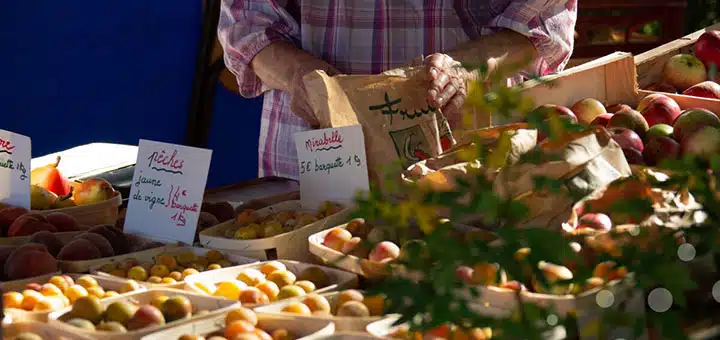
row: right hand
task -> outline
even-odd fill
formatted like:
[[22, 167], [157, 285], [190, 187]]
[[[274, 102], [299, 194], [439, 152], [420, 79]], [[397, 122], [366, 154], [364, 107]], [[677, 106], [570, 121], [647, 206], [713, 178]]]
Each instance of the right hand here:
[[292, 87], [290, 91], [291, 97], [291, 111], [296, 114], [314, 128], [318, 128], [321, 124], [315, 115], [309, 100], [308, 92], [303, 81], [304, 76], [316, 70], [324, 70], [330, 77], [340, 73], [338, 70], [321, 60], [317, 60], [305, 65], [303, 65], [295, 71], [292, 81]]

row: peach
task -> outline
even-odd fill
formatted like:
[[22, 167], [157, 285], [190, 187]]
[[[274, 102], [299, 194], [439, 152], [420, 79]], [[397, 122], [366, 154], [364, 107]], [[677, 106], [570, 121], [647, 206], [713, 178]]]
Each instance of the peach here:
[[338, 251], [342, 251], [341, 250], [345, 242], [349, 241], [353, 236], [350, 232], [345, 229], [341, 228], [334, 228], [327, 233], [322, 243], [322, 244], [327, 247]]
[[289, 313], [304, 315], [312, 315], [312, 312], [308, 306], [302, 303], [298, 302], [292, 302], [282, 307], [282, 312]]
[[340, 251], [344, 254], [348, 255], [352, 255], [361, 258], [367, 258], [369, 253], [365, 245], [363, 240], [359, 237], [354, 237], [344, 243]]
[[398, 258], [400, 254], [400, 248], [395, 244], [389, 241], [382, 241], [375, 246], [368, 256], [369, 260], [379, 262], [385, 262], [392, 261]]
[[257, 288], [253, 287], [248, 287], [240, 292], [239, 301], [243, 304], [266, 304], [270, 302], [269, 296]]
[[357, 237], [364, 238], [366, 237], [370, 230], [370, 227], [363, 218], [356, 218], [347, 223], [346, 228], [352, 235]]

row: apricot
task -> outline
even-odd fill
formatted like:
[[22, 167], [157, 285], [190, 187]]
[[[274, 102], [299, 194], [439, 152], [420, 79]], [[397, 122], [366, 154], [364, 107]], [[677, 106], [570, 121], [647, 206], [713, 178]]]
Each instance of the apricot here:
[[500, 284], [499, 287], [502, 288], [518, 291], [526, 291], [527, 289], [523, 284], [518, 281], [514, 280]]
[[235, 223], [239, 225], [247, 225], [253, 223], [254, 223], [259, 220], [259, 216], [256, 214], [254, 210], [252, 210], [248, 209], [241, 212], [237, 215], [235, 219]]
[[126, 301], [118, 301], [111, 304], [107, 306], [104, 316], [105, 321], [112, 322], [117, 322], [121, 324], [125, 324], [129, 320], [130, 320], [135, 313], [137, 309], [137, 307], [131, 303]]
[[96, 331], [117, 332], [122, 333], [127, 332], [127, 330], [121, 323], [110, 321], [112, 322], [103, 322], [96, 326]]
[[361, 302], [364, 300], [364, 296], [360, 291], [352, 289], [348, 289], [350, 290], [345, 290], [341, 292], [338, 296], [337, 306], [339, 307], [348, 302], [353, 301]]
[[215, 289], [212, 288], [202, 282], [196, 282], [194, 285], [195, 287], [199, 289], [203, 292], [209, 295], [213, 295]]
[[151, 305], [159, 309], [161, 309], [163, 304], [169, 299], [169, 297], [164, 295], [157, 295], [159, 296], [155, 296], [150, 302], [150, 306]]
[[362, 302], [368, 309], [370, 313], [370, 315], [375, 316], [380, 316], [384, 314], [385, 304], [385, 297], [380, 295], [376, 295], [372, 296], [365, 296]]
[[65, 280], [62, 276], [54, 276], [49, 279], [48, 283], [50, 283], [54, 285], [59, 288], [62, 292], [65, 292], [70, 286], [69, 282]]
[[29, 311], [33, 310], [36, 304], [44, 299], [43, 295], [37, 291], [33, 290], [25, 290], [22, 292], [23, 298], [21, 305], [22, 309]]
[[282, 289], [285, 285], [292, 285], [296, 280], [296, 276], [291, 272], [287, 270], [278, 270], [273, 272], [267, 276], [267, 280], [274, 282], [278, 287]]
[[243, 282], [239, 281], [224, 281], [216, 284], [216, 289], [212, 296], [223, 297], [227, 299], [234, 300], [238, 300], [242, 290], [247, 287]]
[[462, 281], [468, 283], [473, 283], [472, 278], [474, 271], [473, 269], [467, 266], [458, 266], [455, 271], [455, 275]]
[[192, 314], [192, 305], [189, 299], [184, 296], [179, 295], [177, 296], [173, 296], [164, 302], [161, 309], [162, 313], [165, 317], [167, 322], [189, 318]]
[[281, 288], [280, 291], [277, 296], [277, 300], [279, 300], [306, 295], [305, 291], [300, 287], [298, 286], [292, 285], [288, 285]]
[[126, 326], [129, 330], [135, 330], [143, 328], [157, 325], [161, 325], [165, 324], [165, 319], [161, 311], [157, 308], [153, 306], [149, 305], [143, 305], [138, 308], [132, 318], [127, 321]]
[[182, 271], [182, 280], [185, 280], [188, 276], [196, 274], [199, 274], [199, 271], [196, 269], [192, 268], [188, 268]]
[[117, 268], [119, 269], [114, 269], [108, 273], [111, 275], [116, 276], [121, 278], [125, 278], [127, 277], [127, 273], [125, 270], [121, 269]]
[[135, 266], [130, 269], [127, 273], [127, 278], [132, 280], [141, 281], [146, 281], [148, 278], [148, 274], [145, 268], [141, 266]]
[[213, 263], [217, 263], [217, 262], [225, 259], [224, 255], [219, 251], [217, 250], [209, 250], [205, 255], [209, 262]]
[[341, 250], [345, 242], [349, 241], [353, 236], [350, 232], [345, 229], [341, 228], [334, 228], [327, 233], [324, 238], [322, 244], [327, 247], [338, 251], [342, 251]]
[[243, 320], [255, 326], [256, 326], [258, 322], [257, 316], [252, 310], [245, 308], [241, 307], [228, 312], [225, 318], [225, 325], [228, 325], [234, 321]]
[[344, 317], [365, 317], [370, 316], [370, 312], [368, 308], [361, 302], [355, 301], [348, 301], [343, 304], [338, 308], [337, 312], [337, 316]]
[[300, 280], [302, 281], [296, 281], [294, 285], [301, 287], [306, 293], [310, 293], [314, 291], [315, 291], [316, 288], [314, 283], [310, 281], [304, 280]]
[[179, 265], [178, 264], [174, 256], [170, 255], [158, 255], [156, 259], [156, 263], [159, 265], [162, 265], [169, 269], [175, 268]]
[[87, 290], [89, 295], [94, 296], [99, 298], [103, 298], [105, 295], [105, 291], [102, 287], [98, 286], [94, 286], [86, 289]]
[[400, 254], [400, 248], [395, 244], [389, 241], [383, 241], [378, 243], [369, 254], [368, 257], [369, 260], [379, 262], [383, 262], [392, 261], [398, 258]]
[[323, 296], [316, 294], [309, 294], [303, 299], [302, 303], [308, 306], [308, 307], [313, 314], [322, 314], [329, 315], [331, 312], [331, 307], [329, 301]]
[[163, 279], [161, 277], [155, 276], [150, 276], [147, 280], [148, 283], [157, 284], [161, 284]]
[[314, 283], [316, 287], [320, 287], [320, 288], [328, 286], [330, 284], [330, 280], [325, 272], [321, 268], [317, 267], [308, 267], [300, 272], [297, 277], [297, 280], [302, 281], [310, 281]]
[[119, 290], [120, 293], [122, 294], [140, 289], [140, 286], [138, 282], [133, 280], [128, 280], [123, 284]]
[[170, 273], [170, 271], [168, 267], [164, 265], [156, 264], [150, 268], [150, 275], [160, 277], [160, 278], [168, 276]]
[[82, 286], [81, 287], [78, 283], [68, 288], [65, 293], [65, 296], [69, 299], [70, 303], [74, 303], [77, 299], [88, 296], [89, 294], [87, 290]]
[[87, 289], [92, 288], [90, 287], [95, 287], [99, 286], [99, 284], [96, 279], [90, 276], [86, 275], [79, 277], [76, 283], [82, 286]]
[[11, 308], [22, 309], [23, 295], [22, 293], [16, 292], [8, 292], [3, 294], [3, 307], [6, 308]]
[[261, 340], [273, 340], [271, 335], [264, 331], [264, 330], [257, 328], [252, 332]]
[[275, 271], [282, 271], [287, 270], [286, 266], [281, 262], [277, 261], [271, 261], [265, 263], [261, 265], [260, 270], [261, 273], [267, 276], [268, 275]]
[[64, 244], [55, 234], [49, 231], [44, 230], [34, 233], [30, 238], [29, 243], [36, 243], [44, 245], [50, 254], [54, 256], [57, 256]]
[[94, 323], [98, 323], [103, 318], [104, 308], [100, 301], [97, 297], [93, 296], [87, 296], [78, 298], [72, 305], [70, 313], [73, 317], [88, 320]]
[[102, 257], [111, 257], [115, 255], [115, 250], [107, 239], [101, 235], [96, 233], [91, 233], [87, 232], [75, 237], [78, 238], [82, 238], [87, 240], [91, 242], [100, 252]]
[[177, 281], [182, 281], [183, 279], [183, 274], [177, 271], [173, 271], [168, 274], [168, 277], [170, 277], [176, 280]]
[[91, 322], [87, 320], [79, 318], [75, 318], [68, 320], [66, 323], [72, 326], [83, 329], [87, 331], [94, 331], [96, 330], [95, 325]]
[[275, 340], [294, 340], [297, 338], [296, 337], [285, 329], [280, 329], [274, 330], [271, 334], [272, 339]]
[[257, 288], [266, 294], [270, 300], [271, 301], [275, 301], [279, 293], [280, 289], [274, 282], [270, 281], [265, 281], [255, 286]]
[[218, 264], [223, 267], [229, 267], [234, 265], [229, 261], [227, 260], [220, 260], [222, 261], [218, 261], [217, 265]]
[[198, 256], [196, 260], [193, 263], [199, 264], [205, 267], [207, 267], [210, 263], [208, 259], [204, 256]]
[[37, 302], [33, 309], [33, 312], [47, 312], [62, 310], [65, 306], [62, 300], [56, 297], [47, 297]]
[[253, 268], [249, 268], [244, 270], [237, 275], [236, 279], [241, 281], [252, 287], [264, 281], [265, 281], [265, 275], [260, 271]]
[[270, 302], [269, 297], [263, 292], [257, 288], [253, 287], [249, 287], [244, 289], [240, 292], [239, 301], [243, 304], [266, 304]]
[[59, 296], [63, 295], [63, 292], [58, 287], [51, 283], [47, 283], [43, 284], [41, 289], [40, 292], [43, 296]]
[[587, 279], [583, 288], [585, 291], [604, 286], [605, 282], [605, 280], [599, 277], [592, 277], [588, 279]]
[[236, 320], [227, 325], [226, 326], [224, 332], [224, 336], [229, 339], [234, 339], [238, 335], [245, 333], [251, 333], [255, 330], [255, 326], [249, 322], [244, 320]]
[[164, 284], [168, 285], [177, 284], [178, 282], [172, 278], [170, 277], [164, 277], [163, 279], [162, 277], [161, 283]]
[[208, 271], [211, 270], [221, 269], [222, 267], [221, 265], [214, 263], [207, 266], [207, 269]]
[[538, 263], [538, 268], [542, 271], [545, 276], [547, 283], [550, 285], [549, 290], [538, 283], [534, 278], [532, 282], [534, 290], [539, 293], [547, 293], [559, 295], [569, 294], [574, 288], [572, 284], [568, 285], [564, 284], [558, 284], [555, 282], [573, 279], [573, 274], [567, 267], [545, 262]]
[[297, 314], [304, 315], [312, 315], [312, 312], [308, 306], [302, 303], [298, 302], [291, 302], [284, 306], [281, 311], [287, 313]]
[[107, 298], [116, 297], [120, 295], [118, 292], [114, 291], [106, 291], [106, 292], [103, 298]]

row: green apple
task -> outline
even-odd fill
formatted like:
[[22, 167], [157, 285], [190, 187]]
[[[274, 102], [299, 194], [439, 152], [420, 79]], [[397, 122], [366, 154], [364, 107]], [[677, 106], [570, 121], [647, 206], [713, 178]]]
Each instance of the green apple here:
[[649, 128], [646, 133], [645, 140], [646, 142], [653, 138], [658, 137], [667, 137], [672, 138], [673, 134], [673, 127], [669, 125], [665, 124], [658, 124]]

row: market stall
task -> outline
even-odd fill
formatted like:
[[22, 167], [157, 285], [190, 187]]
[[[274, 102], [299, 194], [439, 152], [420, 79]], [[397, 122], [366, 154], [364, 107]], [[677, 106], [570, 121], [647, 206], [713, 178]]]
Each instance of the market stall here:
[[[676, 338], [711, 339], [719, 322], [720, 276], [717, 272], [717, 209], [716, 168], [720, 162], [720, 98], [650, 91], [679, 87], [670, 60], [687, 46], [676, 41], [637, 57], [620, 51], [548, 77], [531, 80], [509, 90], [502, 83], [472, 88], [468, 102], [469, 122], [480, 124], [492, 113], [491, 126], [470, 126], [453, 132], [440, 112], [427, 104], [412, 70], [373, 76], [331, 76], [319, 71], [305, 78], [314, 111], [324, 128], [295, 135], [301, 181], [268, 178], [213, 190], [205, 190], [212, 150], [140, 139], [133, 157], [112, 168], [132, 166], [132, 182], [122, 193], [107, 180], [93, 174], [72, 177], [49, 156], [30, 165], [31, 138], [0, 129], [0, 265], [3, 291], [4, 339], [221, 339], [271, 340], [336, 338], [587, 339], [647, 339]], [[703, 32], [680, 40], [699, 44]], [[706, 69], [698, 82], [708, 82]], [[695, 56], [704, 58], [696, 44]], [[692, 68], [678, 71], [691, 76]]]

